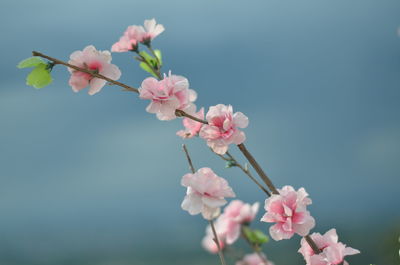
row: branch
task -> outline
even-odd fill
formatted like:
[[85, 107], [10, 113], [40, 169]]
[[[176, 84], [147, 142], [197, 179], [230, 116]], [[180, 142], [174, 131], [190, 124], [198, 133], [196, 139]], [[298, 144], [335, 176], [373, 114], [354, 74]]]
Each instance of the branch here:
[[214, 152], [216, 154], [224, 160], [227, 161], [231, 161], [235, 164], [232, 165], [235, 166], [241, 169], [256, 185], [265, 193], [269, 196], [271, 196], [271, 193], [260, 183], [254, 178], [250, 171], [244, 167], [239, 163], [237, 161], [227, 150], [226, 154], [230, 157], [228, 158], [227, 158], [222, 155], [218, 154]]
[[32, 55], [41, 57], [47, 59], [51, 61], [55, 64], [60, 64], [66, 66], [75, 70], [89, 74], [93, 76], [94, 77], [102, 79], [119, 86], [124, 88], [129, 91], [136, 92], [134, 93], [139, 93], [139, 89], [132, 87], [111, 79], [107, 77], [89, 70], [79, 67], [51, 57], [35, 51], [32, 51]]

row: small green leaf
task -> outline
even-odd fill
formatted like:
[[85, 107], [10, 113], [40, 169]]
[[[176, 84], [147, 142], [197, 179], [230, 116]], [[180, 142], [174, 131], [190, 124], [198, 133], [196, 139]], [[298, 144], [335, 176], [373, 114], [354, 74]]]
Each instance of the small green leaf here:
[[162, 66], [162, 54], [160, 50], [154, 50], [154, 52], [156, 56], [160, 63], [160, 66]]
[[47, 65], [47, 63], [42, 59], [38, 57], [30, 57], [20, 62], [17, 66], [17, 67], [21, 69], [22, 68], [35, 67], [41, 64], [43, 64]]
[[253, 234], [255, 237], [258, 244], [260, 245], [264, 243], [267, 243], [269, 241], [269, 237], [266, 235], [260, 230], [253, 230]]
[[142, 51], [138, 53], [148, 62], [153, 61], [151, 60], [155, 60], [156, 59], [145, 51]]
[[255, 245], [261, 245], [268, 242], [269, 241], [269, 237], [266, 235], [260, 230], [253, 230], [250, 228], [246, 226], [244, 226], [243, 229], [244, 234], [248, 241]]
[[140, 65], [141, 68], [147, 72], [151, 74], [155, 77], [157, 78], [157, 76], [154, 72], [145, 62], [141, 62]]
[[44, 87], [48, 85], [53, 81], [49, 71], [48, 66], [47, 64], [39, 64], [39, 65], [35, 67], [27, 77], [26, 82], [26, 84], [34, 87], [38, 89]]

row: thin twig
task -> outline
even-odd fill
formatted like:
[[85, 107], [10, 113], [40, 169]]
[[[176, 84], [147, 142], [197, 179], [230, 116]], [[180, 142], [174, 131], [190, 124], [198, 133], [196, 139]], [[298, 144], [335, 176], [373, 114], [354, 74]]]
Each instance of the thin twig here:
[[129, 91], [136, 92], [134, 93], [139, 93], [139, 89], [124, 84], [117, 81], [111, 79], [105, 76], [83, 68], [73, 65], [70, 64], [52, 57], [45, 55], [39, 52], [33, 51], [32, 50], [32, 55], [41, 57], [47, 59], [51, 61], [55, 64], [60, 64], [71, 68], [75, 70], [89, 74], [94, 77], [102, 79], [119, 86], [124, 88]]
[[213, 220], [209, 220], [210, 226], [211, 226], [214, 237], [214, 240], [217, 246], [218, 250], [218, 252], [221, 262], [222, 265], [226, 265], [225, 259], [222, 251], [218, 237], [215, 229]]
[[193, 174], [195, 173], [195, 169], [192, 162], [191, 158], [188, 152], [187, 148], [185, 144], [183, 144], [182, 147], [185, 153], [189, 166], [189, 167]]
[[[228, 161], [232, 161], [233, 162], [233, 166], [235, 166], [241, 169], [256, 185], [269, 196], [272, 194], [256, 179], [253, 176], [249, 170], [245, 168], [239, 163], [237, 161], [227, 150], [226, 155], [230, 156], [227, 159], [225, 156], [218, 154], [217, 155], [223, 159], [224, 160], [230, 162]], [[213, 153], [217, 154], [215, 152]]]
[[208, 124], [209, 123], [205, 120], [200, 119], [193, 116], [187, 113], [182, 110], [177, 109], [176, 111], [175, 109], [175, 115], [178, 117], [187, 117], [193, 120], [204, 124]]
[[266, 174], [262, 169], [255, 159], [247, 149], [243, 143], [238, 145], [237, 145], [239, 149], [247, 159], [252, 166], [256, 171], [261, 178], [268, 187], [273, 194], [279, 194], [279, 193], [272, 182]]

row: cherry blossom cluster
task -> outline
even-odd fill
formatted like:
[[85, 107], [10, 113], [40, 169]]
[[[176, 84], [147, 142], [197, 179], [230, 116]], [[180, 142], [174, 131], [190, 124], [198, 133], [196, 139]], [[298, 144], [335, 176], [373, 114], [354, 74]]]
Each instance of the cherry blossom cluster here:
[[[205, 140], [206, 144], [217, 154], [223, 157], [231, 144], [240, 145], [246, 140], [245, 132], [239, 130], [247, 127], [249, 122], [247, 116], [240, 112], [234, 112], [231, 105], [218, 104], [210, 107], [206, 114], [203, 106], [198, 111], [195, 102], [198, 94], [190, 87], [189, 80], [182, 76], [170, 73], [162, 75], [159, 71], [161, 67], [161, 56], [151, 49], [151, 41], [164, 31], [164, 26], [157, 23], [155, 19], [144, 20], [144, 26], [130, 25], [117, 42], [111, 46], [111, 52], [135, 52], [141, 56], [138, 60], [155, 69], [146, 70], [158, 78], [150, 77], [143, 80], [139, 89], [132, 89], [139, 94], [139, 98], [150, 101], [145, 111], [156, 115], [159, 120], [166, 121], [175, 119], [179, 116], [185, 116], [182, 121], [184, 128], [176, 133], [180, 137], [187, 139], [197, 136]], [[259, 207], [259, 202], [251, 205], [238, 200], [230, 201], [221, 214], [221, 207], [228, 203], [227, 198], [232, 198], [236, 196], [226, 179], [217, 176], [211, 168], [204, 167], [182, 176], [181, 185], [187, 188], [181, 207], [192, 215], [200, 214], [212, 223], [206, 229], [206, 234], [202, 241], [203, 247], [211, 253], [221, 252], [226, 246], [234, 243], [243, 235], [244, 231], [256, 217]], [[315, 220], [307, 209], [312, 202], [304, 188], [296, 190], [291, 186], [285, 186], [275, 190], [270, 187], [273, 192], [265, 201], [264, 208], [266, 212], [260, 221], [274, 224], [269, 229], [270, 235], [275, 241], [292, 238], [295, 234], [302, 235], [300, 252], [308, 265], [328, 265], [349, 264], [344, 260], [345, 256], [361, 253], [357, 250], [349, 247], [339, 241], [335, 229], [331, 229], [323, 235], [316, 233], [309, 235], [310, 231], [315, 227]], [[71, 54], [68, 67], [70, 74], [69, 84], [74, 92], [78, 92], [87, 87], [89, 95], [93, 95], [101, 91], [108, 81], [115, 81], [120, 78], [121, 72], [117, 66], [111, 63], [112, 58], [110, 51], [100, 51], [91, 45], [86, 47], [81, 51], [76, 51]], [[262, 252], [257, 251], [242, 258], [236, 265], [273, 265]], [[139, 51], [139, 44], [145, 45], [152, 53], [154, 57]], [[50, 72], [56, 61], [50, 68], [45, 65], [45, 70]], [[316, 246], [312, 247], [309, 240], [313, 241]], [[150, 63], [152, 59], [156, 60], [155, 64]]]

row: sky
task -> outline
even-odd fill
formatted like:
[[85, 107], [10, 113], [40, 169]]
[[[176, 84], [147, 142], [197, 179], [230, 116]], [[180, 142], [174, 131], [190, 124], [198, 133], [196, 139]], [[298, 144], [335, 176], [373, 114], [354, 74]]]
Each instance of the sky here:
[[[198, 95], [197, 106], [207, 107], [221, 103], [233, 105], [234, 111], [241, 111], [249, 117], [246, 145], [278, 187], [289, 184], [297, 188], [305, 187], [313, 201], [309, 209], [318, 222], [314, 231], [322, 233], [335, 226], [342, 240], [363, 253], [348, 260], [356, 264], [391, 264], [386, 257], [397, 253], [386, 253], [385, 244], [395, 244], [400, 234], [400, 217], [398, 191], [400, 184], [400, 103], [400, 39], [398, 35], [400, 2], [387, 0], [336, 0], [192, 1], [76, 1], [5, 1], [0, 3], [1, 48], [2, 52], [0, 90], [0, 213], [0, 264], [160, 264], [188, 264], [216, 264], [218, 260], [201, 249], [200, 242], [207, 223], [198, 216], [191, 216], [179, 207], [186, 192], [179, 179], [189, 171], [180, 145], [186, 142], [196, 167], [209, 167], [228, 180], [240, 199], [250, 203], [265, 201], [265, 195], [236, 168], [226, 169], [224, 163], [210, 152], [201, 139], [183, 141], [174, 134], [182, 127], [180, 120], [162, 122], [144, 110], [149, 103], [115, 86], [107, 86], [98, 94], [90, 96], [84, 91], [75, 94], [68, 85], [69, 73], [60, 65], [53, 69], [54, 84], [40, 90], [26, 86], [25, 78], [29, 71], [15, 68], [18, 62], [30, 56], [33, 49], [66, 62], [72, 52], [93, 44], [100, 50], [110, 49], [127, 27], [153, 17], [167, 29], [154, 40], [153, 46], [163, 51], [164, 71], [186, 76]], [[304, 264], [297, 252], [299, 237], [289, 241], [267, 243], [266, 252], [277, 264]], [[147, 75], [138, 66], [131, 54], [113, 54], [113, 61], [122, 71], [121, 82], [138, 87]], [[244, 157], [232, 146], [232, 153], [244, 164]], [[254, 225], [267, 232], [269, 225], [258, 223]]]

